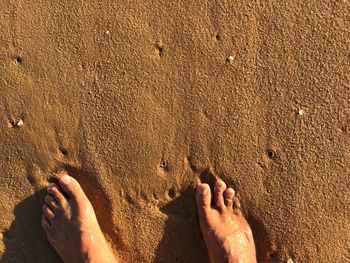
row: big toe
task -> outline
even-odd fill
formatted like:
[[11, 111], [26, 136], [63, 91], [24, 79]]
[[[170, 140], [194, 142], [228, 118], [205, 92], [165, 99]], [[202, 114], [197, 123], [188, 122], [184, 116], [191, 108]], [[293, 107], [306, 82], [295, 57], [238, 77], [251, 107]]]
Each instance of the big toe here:
[[68, 196], [68, 197], [72, 198], [76, 200], [79, 200], [86, 197], [79, 183], [72, 177], [67, 175], [63, 175], [60, 179], [59, 182], [63, 190]]
[[197, 186], [196, 197], [197, 206], [199, 214], [202, 214], [209, 210], [211, 207], [211, 195], [210, 188], [208, 184], [201, 184]]

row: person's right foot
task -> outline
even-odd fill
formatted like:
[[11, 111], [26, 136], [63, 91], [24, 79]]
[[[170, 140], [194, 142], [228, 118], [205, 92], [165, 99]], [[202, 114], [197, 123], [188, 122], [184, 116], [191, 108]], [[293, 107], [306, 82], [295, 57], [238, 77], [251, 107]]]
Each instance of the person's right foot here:
[[214, 206], [211, 205], [212, 199], [212, 194], [208, 184], [200, 184], [197, 188], [196, 198], [200, 224], [201, 229], [207, 248], [211, 263], [256, 263], [256, 255], [254, 242], [252, 232], [248, 224], [241, 213], [239, 201], [232, 188], [226, 188], [225, 184], [222, 180], [218, 179], [215, 184], [214, 189]]
[[104, 236], [101, 231], [92, 206], [79, 184], [75, 179], [65, 174], [59, 181], [64, 193], [64, 195], [55, 184], [50, 184], [47, 190], [49, 194], [45, 198], [45, 203], [43, 206], [42, 225], [47, 235], [48, 240], [65, 263], [78, 263], [82, 262], [101, 263], [116, 263], [115, 257]]

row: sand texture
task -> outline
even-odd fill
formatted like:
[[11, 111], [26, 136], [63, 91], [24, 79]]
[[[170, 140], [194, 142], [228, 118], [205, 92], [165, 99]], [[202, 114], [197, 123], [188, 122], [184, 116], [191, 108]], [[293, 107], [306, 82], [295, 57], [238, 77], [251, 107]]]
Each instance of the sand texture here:
[[0, 4], [0, 246], [1, 262], [61, 262], [46, 240], [40, 222], [44, 191], [48, 181], [55, 181], [65, 169], [80, 182], [95, 207], [100, 224], [124, 262], [208, 263], [208, 259], [198, 226], [194, 196], [197, 181], [212, 182], [216, 176], [238, 189], [249, 221], [254, 231], [260, 262], [329, 263], [350, 262], [350, 6], [349, 0], [271, 1], [193, 1], [128, 1], [65, 1], [3, 0]]

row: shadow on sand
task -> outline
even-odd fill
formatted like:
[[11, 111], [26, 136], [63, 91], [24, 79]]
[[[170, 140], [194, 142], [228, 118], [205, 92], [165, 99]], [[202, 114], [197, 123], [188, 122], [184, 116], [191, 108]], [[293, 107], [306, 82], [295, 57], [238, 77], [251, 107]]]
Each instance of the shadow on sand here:
[[[4, 253], [0, 259], [0, 263], [15, 262], [48, 262], [53, 263], [62, 261], [55, 251], [48, 242], [44, 231], [41, 226], [41, 208], [44, 202], [44, 198], [47, 190], [43, 189], [36, 192], [36, 193], [17, 204], [14, 210], [15, 218], [10, 227], [3, 234], [3, 240], [5, 247]], [[93, 206], [102, 230], [107, 236], [109, 241], [116, 247], [122, 247], [121, 243], [117, 234], [118, 230], [113, 226], [111, 212], [112, 212], [111, 203], [109, 199], [98, 182], [96, 175], [65, 164], [64, 169], [80, 183]], [[57, 178], [50, 178], [49, 181], [58, 184]]]
[[184, 263], [207, 263], [208, 261], [207, 251], [201, 234], [199, 226], [197, 212], [195, 202], [195, 190], [191, 188], [181, 192], [179, 196], [163, 207], [160, 210], [168, 216], [168, 219], [164, 231], [164, 235], [157, 248], [154, 263], [175, 263], [179, 262]]
[[255, 243], [258, 262], [259, 263], [273, 263], [282, 262], [283, 259], [278, 257], [277, 253], [272, 251], [270, 237], [267, 231], [262, 223], [257, 219], [250, 215], [249, 214], [246, 218], [253, 232], [254, 236]]
[[16, 262], [20, 263], [25, 262], [62, 262], [54, 250], [49, 244], [46, 238], [46, 235], [41, 226], [41, 209], [45, 192], [46, 191], [42, 190], [22, 201], [15, 206], [14, 212], [15, 218], [10, 227], [3, 232], [3, 241], [5, 246], [5, 250], [0, 260], [1, 263]]
[[[195, 201], [195, 189], [190, 188], [180, 193], [180, 195], [160, 210], [168, 216], [165, 228], [163, 238], [157, 248], [156, 252], [155, 263], [159, 263], [166, 262], [171, 263], [173, 262], [209, 263], [207, 252], [202, 235], [200, 231], [196, 206]], [[271, 243], [267, 232], [263, 225], [260, 221], [248, 214], [247, 219], [251, 227], [254, 235], [257, 253], [258, 263], [268, 263], [277, 262], [276, 253], [271, 253]], [[200, 178], [202, 182], [209, 183], [213, 192], [213, 186], [217, 180], [214, 174], [208, 169], [204, 169], [200, 174]], [[237, 189], [237, 184], [232, 181], [229, 185]]]

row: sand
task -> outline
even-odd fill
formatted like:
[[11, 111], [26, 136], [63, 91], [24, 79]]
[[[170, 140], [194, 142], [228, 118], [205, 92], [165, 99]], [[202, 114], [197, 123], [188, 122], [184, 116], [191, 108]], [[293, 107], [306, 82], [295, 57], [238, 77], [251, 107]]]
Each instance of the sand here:
[[80, 182], [92, 201], [103, 229], [124, 262], [179, 262], [204, 263], [208, 261], [198, 225], [193, 191], [199, 180], [210, 182], [218, 176], [239, 191], [248, 220], [254, 231], [260, 262], [340, 262], [350, 262], [350, 2], [346, 0], [320, 1], [89, 1], [57, 1], [9, 0], [0, 2], [0, 183], [0, 262], [61, 262], [46, 240], [40, 222], [44, 191], [48, 181], [55, 181], [62, 171], [67, 171]]

